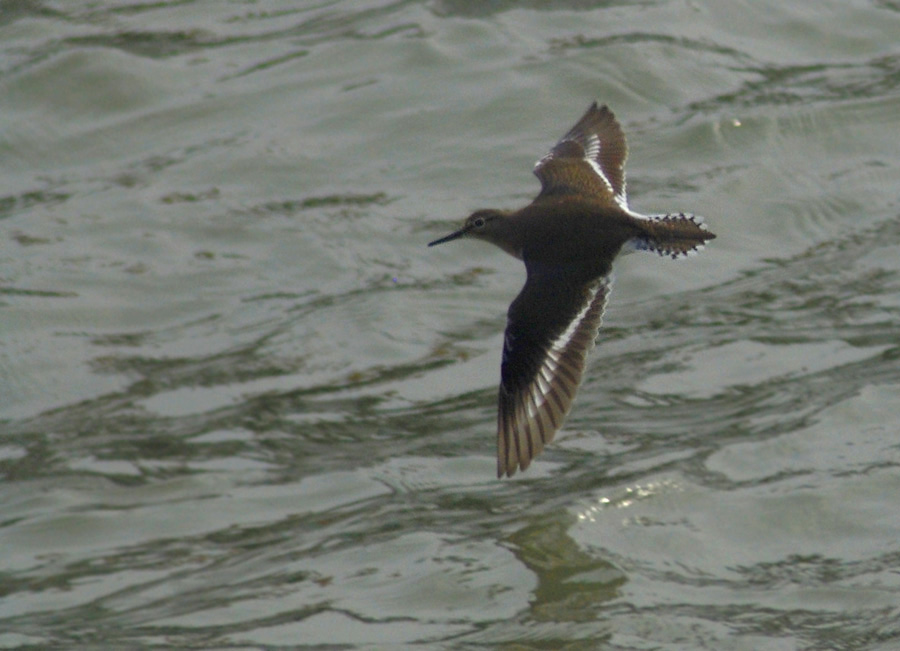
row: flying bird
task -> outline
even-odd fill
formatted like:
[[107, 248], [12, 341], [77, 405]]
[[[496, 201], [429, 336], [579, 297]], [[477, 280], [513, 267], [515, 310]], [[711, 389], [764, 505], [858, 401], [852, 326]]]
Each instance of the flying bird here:
[[516, 211], [481, 209], [471, 214], [460, 229], [430, 243], [429, 247], [467, 236], [489, 242], [524, 262], [527, 272], [526, 283], [509, 308], [502, 353], [497, 436], [497, 477], [513, 476], [520, 467], [524, 471], [563, 424], [583, 378], [587, 354], [593, 348], [609, 294], [613, 261], [621, 254], [642, 249], [675, 259], [696, 252], [715, 237], [697, 216], [683, 213], [643, 215], [628, 208], [624, 165], [628, 152], [623, 130], [610, 108], [593, 103], [581, 118], [533, 168], [542, 185], [539, 195], [528, 205]]

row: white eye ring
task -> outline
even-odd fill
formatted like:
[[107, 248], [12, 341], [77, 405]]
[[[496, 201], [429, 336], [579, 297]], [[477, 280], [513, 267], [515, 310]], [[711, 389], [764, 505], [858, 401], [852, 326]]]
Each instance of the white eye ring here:
[[475, 219], [473, 223], [476, 228], [480, 228], [484, 226], [485, 222], [484, 218], [479, 217]]

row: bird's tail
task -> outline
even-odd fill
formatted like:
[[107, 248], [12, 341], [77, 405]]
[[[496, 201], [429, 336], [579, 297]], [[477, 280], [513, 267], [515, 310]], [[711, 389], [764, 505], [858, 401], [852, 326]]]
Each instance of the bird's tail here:
[[644, 250], [658, 253], [659, 255], [674, 258], [690, 255], [702, 249], [707, 240], [713, 239], [717, 236], [708, 230], [700, 217], [693, 215], [681, 213], [677, 214], [653, 215], [639, 221], [643, 233], [628, 243], [631, 250]]

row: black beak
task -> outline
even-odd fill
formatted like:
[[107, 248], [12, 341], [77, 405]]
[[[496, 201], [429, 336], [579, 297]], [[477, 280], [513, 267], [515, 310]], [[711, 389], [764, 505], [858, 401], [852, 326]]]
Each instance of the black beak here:
[[444, 237], [438, 239], [429, 243], [428, 246], [430, 247], [460, 238], [464, 236], [469, 232], [469, 228], [464, 227]]

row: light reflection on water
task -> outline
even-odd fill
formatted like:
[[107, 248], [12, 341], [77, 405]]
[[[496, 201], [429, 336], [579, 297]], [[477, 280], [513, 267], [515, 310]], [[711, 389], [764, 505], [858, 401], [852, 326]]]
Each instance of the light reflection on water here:
[[577, 513], [577, 519], [592, 522], [597, 522], [596, 513], [613, 509], [623, 510], [633, 506], [638, 501], [652, 498], [664, 492], [671, 492], [680, 490], [678, 483], [671, 479], [656, 481], [624, 487], [619, 493], [611, 497], [605, 496], [596, 499], [594, 503]]

